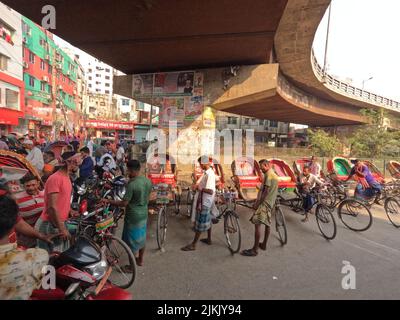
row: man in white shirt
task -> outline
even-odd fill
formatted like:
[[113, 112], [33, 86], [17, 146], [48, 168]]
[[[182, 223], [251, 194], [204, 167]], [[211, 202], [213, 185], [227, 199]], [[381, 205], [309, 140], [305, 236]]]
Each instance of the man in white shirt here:
[[124, 167], [125, 157], [125, 151], [122, 145], [118, 143], [117, 146], [116, 159], [116, 163], [120, 169], [123, 175], [124, 175], [125, 171], [125, 165]]
[[317, 162], [317, 158], [314, 156], [311, 157], [311, 162], [310, 169], [312, 174], [319, 178], [321, 175], [321, 165]]
[[192, 251], [196, 250], [196, 245], [200, 238], [202, 232], [207, 231], [208, 235], [207, 239], [202, 239], [201, 241], [209, 245], [212, 245], [211, 234], [212, 219], [211, 212], [214, 203], [216, 190], [216, 177], [214, 171], [210, 165], [208, 157], [202, 157], [201, 162], [201, 166], [205, 173], [199, 183], [194, 185], [193, 189], [199, 191], [199, 195], [197, 203], [197, 211], [194, 228], [195, 232], [195, 236], [192, 243], [182, 248], [181, 250], [186, 251]]
[[317, 186], [322, 186], [324, 183], [315, 175], [311, 173], [311, 168], [306, 166], [303, 169], [303, 173], [300, 178], [300, 184], [301, 192], [303, 199], [303, 208], [305, 212], [305, 218], [301, 221], [303, 222], [307, 222], [308, 220], [308, 215], [311, 210], [314, 206], [315, 200], [312, 194], [311, 195], [311, 190]]
[[28, 140], [24, 140], [23, 144], [25, 149], [29, 152], [26, 158], [39, 172], [40, 173], [42, 173], [44, 166], [44, 162], [43, 155], [40, 149], [35, 146], [33, 142], [34, 141], [26, 139]]

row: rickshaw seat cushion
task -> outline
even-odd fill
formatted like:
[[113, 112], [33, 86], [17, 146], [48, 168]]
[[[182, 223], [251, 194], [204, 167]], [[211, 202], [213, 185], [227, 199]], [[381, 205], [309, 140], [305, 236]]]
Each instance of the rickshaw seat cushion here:
[[170, 185], [175, 185], [176, 182], [174, 174], [149, 174], [148, 178], [150, 179], [153, 185], [164, 183]]
[[261, 181], [260, 177], [256, 176], [237, 176], [238, 179], [240, 187], [245, 188], [254, 188], [258, 186], [261, 182]]

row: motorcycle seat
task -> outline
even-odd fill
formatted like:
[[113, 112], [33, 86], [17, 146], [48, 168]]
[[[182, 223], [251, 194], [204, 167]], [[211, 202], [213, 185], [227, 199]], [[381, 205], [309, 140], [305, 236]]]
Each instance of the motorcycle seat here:
[[96, 246], [87, 239], [82, 237], [77, 240], [74, 246], [71, 247], [65, 251], [61, 253], [57, 260], [57, 265], [63, 265], [70, 264], [78, 268], [84, 267], [90, 265], [97, 263], [101, 261], [101, 253]]

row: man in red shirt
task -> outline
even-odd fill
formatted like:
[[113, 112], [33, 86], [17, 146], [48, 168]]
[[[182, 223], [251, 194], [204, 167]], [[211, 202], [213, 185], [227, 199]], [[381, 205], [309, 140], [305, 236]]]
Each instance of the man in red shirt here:
[[[65, 223], [69, 217], [70, 211], [70, 202], [72, 190], [72, 184], [69, 175], [78, 168], [78, 163], [75, 152], [66, 152], [62, 154], [63, 165], [57, 172], [50, 176], [45, 185], [44, 196], [44, 210], [36, 225], [36, 229], [40, 232], [47, 235], [52, 234], [60, 234], [59, 238], [53, 240], [54, 245], [53, 250], [62, 252], [68, 249], [70, 236]], [[48, 243], [38, 240], [38, 246], [50, 252], [51, 250]]]
[[[21, 181], [24, 187], [25, 191], [16, 194], [15, 199], [18, 205], [19, 209], [19, 216], [23, 218], [31, 227], [34, 227], [37, 221], [41, 215], [43, 211], [44, 205], [44, 192], [39, 190], [40, 183], [37, 177], [31, 174], [27, 174]], [[18, 245], [28, 248], [32, 248], [36, 246], [36, 238], [27, 237], [22, 234], [18, 233], [17, 234]]]

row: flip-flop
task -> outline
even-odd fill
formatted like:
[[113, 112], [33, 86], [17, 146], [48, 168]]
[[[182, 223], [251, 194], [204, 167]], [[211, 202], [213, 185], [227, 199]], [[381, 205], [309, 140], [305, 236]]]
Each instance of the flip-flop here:
[[258, 254], [259, 253], [255, 253], [252, 249], [245, 249], [247, 250], [243, 250], [241, 253], [241, 255], [251, 257], [257, 256]]
[[212, 245], [212, 241], [211, 243], [209, 243], [208, 239], [202, 239], [200, 240], [203, 244], [204, 243], [208, 245]]
[[189, 245], [187, 246], [186, 246], [180, 249], [183, 251], [193, 251], [197, 250], [190, 245]]

